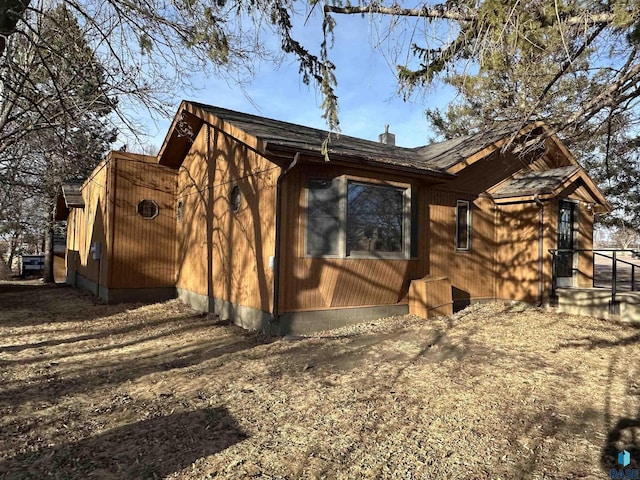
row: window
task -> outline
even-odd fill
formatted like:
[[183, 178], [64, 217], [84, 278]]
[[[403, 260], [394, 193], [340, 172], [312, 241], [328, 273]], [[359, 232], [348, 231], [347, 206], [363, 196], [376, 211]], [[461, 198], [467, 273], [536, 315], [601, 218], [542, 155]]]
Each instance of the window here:
[[184, 215], [184, 204], [183, 200], [179, 200], [176, 205], [176, 219], [178, 223], [182, 222]]
[[142, 217], [146, 219], [153, 219], [158, 216], [159, 212], [159, 208], [156, 202], [152, 200], [144, 199], [139, 202], [137, 206], [137, 213]]
[[470, 202], [465, 200], [458, 200], [456, 207], [456, 222], [455, 245], [455, 249], [459, 251], [470, 251], [471, 229], [471, 215]]
[[229, 200], [230, 208], [233, 213], [237, 213], [240, 209], [241, 205], [242, 196], [240, 188], [238, 185], [234, 185], [231, 190], [229, 196]]
[[405, 217], [404, 198], [405, 194], [404, 189], [392, 187], [365, 184], [353, 182], [348, 182], [347, 200], [347, 255], [358, 254], [371, 254], [377, 252], [404, 252], [404, 229]]
[[406, 257], [410, 256], [410, 216], [411, 206], [410, 189], [394, 186], [374, 184], [348, 180], [344, 177], [330, 179], [310, 179], [307, 184], [306, 256], [326, 256], [349, 257], [361, 256]]

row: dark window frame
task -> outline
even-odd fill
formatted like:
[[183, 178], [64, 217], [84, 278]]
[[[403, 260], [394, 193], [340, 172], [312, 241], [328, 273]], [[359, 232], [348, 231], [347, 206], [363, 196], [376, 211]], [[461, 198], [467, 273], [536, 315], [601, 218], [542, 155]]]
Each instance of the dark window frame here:
[[[468, 200], [459, 200], [456, 201], [455, 235], [454, 244], [456, 252], [471, 252], [472, 236], [472, 202]], [[460, 230], [464, 230], [464, 242], [461, 241], [463, 232]], [[461, 213], [461, 211], [466, 211], [466, 214]], [[460, 221], [464, 219], [464, 224]]]
[[[152, 220], [159, 216], [159, 207], [158, 203], [153, 200], [149, 199], [141, 199], [138, 203], [136, 208], [137, 214], [141, 217], [146, 220]], [[152, 212], [149, 211], [148, 208], [152, 208]]]

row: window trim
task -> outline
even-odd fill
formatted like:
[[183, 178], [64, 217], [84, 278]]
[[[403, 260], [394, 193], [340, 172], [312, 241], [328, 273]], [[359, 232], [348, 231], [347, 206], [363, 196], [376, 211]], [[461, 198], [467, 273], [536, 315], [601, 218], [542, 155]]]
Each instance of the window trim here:
[[[151, 199], [142, 199], [137, 203], [136, 210], [137, 213], [142, 219], [147, 220], [152, 220], [159, 216], [159, 206], [157, 202]], [[155, 210], [154, 214], [151, 216], [144, 216], [141, 212], [140, 210], [141, 206], [144, 202], [148, 202], [154, 206]]]
[[[471, 207], [472, 203], [468, 200], [459, 200], [456, 201], [455, 220], [455, 229], [454, 246], [456, 252], [471, 252], [472, 234], [472, 211]], [[466, 239], [466, 246], [462, 247], [458, 244], [460, 229], [460, 207], [464, 206], [467, 210], [466, 219], [466, 228], [467, 232]]]
[[[302, 258], [352, 259], [390, 259], [407, 260], [411, 259], [412, 215], [412, 191], [411, 184], [389, 181], [383, 181], [370, 178], [348, 175], [325, 176], [321, 175], [305, 175], [303, 180], [304, 196], [302, 223]], [[349, 183], [368, 185], [375, 187], [387, 187], [403, 190], [403, 249], [399, 252], [379, 252], [375, 254], [366, 252], [347, 255], [347, 233], [348, 187]], [[338, 208], [340, 218], [338, 236], [337, 254], [317, 254], [309, 253], [307, 239], [309, 190], [307, 186], [311, 179], [337, 181], [340, 198]]]

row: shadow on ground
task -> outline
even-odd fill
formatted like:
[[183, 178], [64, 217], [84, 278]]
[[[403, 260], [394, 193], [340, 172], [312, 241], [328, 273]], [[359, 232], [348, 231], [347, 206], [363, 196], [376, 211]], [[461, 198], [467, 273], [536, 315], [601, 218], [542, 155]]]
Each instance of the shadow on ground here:
[[225, 407], [219, 407], [181, 413], [145, 420], [114, 429], [93, 437], [16, 456], [0, 463], [0, 477], [13, 480], [51, 478], [79, 479], [94, 478], [148, 479], [163, 478], [172, 473], [182, 470], [199, 458], [214, 454], [248, 438]]

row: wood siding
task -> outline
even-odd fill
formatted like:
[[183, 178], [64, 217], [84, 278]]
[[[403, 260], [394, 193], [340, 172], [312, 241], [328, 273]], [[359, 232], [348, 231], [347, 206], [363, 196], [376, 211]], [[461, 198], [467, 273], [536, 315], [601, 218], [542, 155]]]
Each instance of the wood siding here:
[[[154, 157], [117, 152], [112, 152], [94, 171], [81, 188], [85, 208], [72, 208], [68, 220], [67, 251], [67, 273], [72, 276], [75, 272], [100, 286], [110, 288], [147, 288], [173, 286], [175, 281], [175, 223], [174, 210], [175, 172], [165, 167], [156, 166]], [[155, 219], [145, 220], [137, 214], [137, 204], [143, 197], [157, 201], [161, 213]], [[90, 247], [100, 243], [100, 258], [95, 260]]]
[[[178, 173], [177, 202], [182, 202], [183, 218], [177, 225], [177, 288], [268, 312], [272, 309], [273, 287], [273, 272], [268, 263], [275, 252], [275, 219], [276, 185], [280, 169], [246, 144], [216, 128], [205, 124], [197, 136]], [[241, 192], [241, 204], [238, 212], [231, 212], [229, 194], [234, 185], [238, 185]]]
[[[110, 234], [110, 255], [111, 261], [108, 284], [109, 288], [144, 288], [171, 287], [175, 285], [176, 231], [175, 206], [174, 198], [176, 185], [176, 171], [157, 165], [155, 157], [150, 157], [127, 154], [114, 154], [111, 164], [111, 188], [115, 196], [115, 207]], [[138, 202], [146, 199], [155, 202], [159, 208], [159, 214], [153, 219], [146, 219], [137, 213]]]
[[[79, 274], [95, 283], [106, 284], [108, 276], [109, 259], [106, 253], [111, 243], [105, 233], [109, 228], [109, 222], [112, 203], [108, 183], [111, 166], [110, 158], [108, 158], [99, 165], [85, 182], [81, 190], [85, 204], [84, 208], [75, 208], [71, 210], [68, 220], [67, 251], [67, 275]], [[91, 246], [99, 242], [101, 250], [101, 259], [94, 259], [90, 252]]]
[[[523, 204], [503, 205], [498, 208], [496, 214], [497, 236], [497, 251], [495, 267], [496, 271], [496, 298], [510, 299], [533, 302], [538, 299], [539, 294], [540, 268], [539, 270], [540, 209], [534, 202]], [[549, 225], [557, 215], [552, 215], [551, 209], [545, 208], [545, 222]], [[543, 247], [543, 262], [550, 265], [551, 257], [545, 244]]]
[[[495, 253], [495, 240], [493, 203], [490, 199], [474, 197], [468, 194], [455, 193], [437, 190], [431, 190], [427, 198], [428, 205], [428, 217], [424, 220], [428, 221], [429, 229], [427, 234], [431, 246], [429, 255], [431, 268], [429, 273], [434, 276], [446, 276], [451, 281], [454, 300], [458, 302], [473, 299], [493, 298], [495, 289], [494, 267]], [[456, 214], [456, 200], [469, 200], [471, 204], [471, 247], [469, 251], [455, 251]]]
[[[296, 166], [286, 174], [281, 185], [280, 280], [279, 313], [406, 303], [411, 281], [426, 276], [449, 278], [454, 300], [461, 302], [495, 298], [537, 302], [540, 293], [549, 294], [551, 278], [551, 253], [557, 244], [558, 198], [569, 198], [578, 202], [578, 248], [592, 248], [593, 214], [586, 206], [592, 199], [583, 185], [574, 185], [541, 207], [533, 201], [498, 205], [489, 197], [492, 190], [526, 166], [536, 171], [554, 168], [571, 163], [553, 144], [541, 158], [502, 155], [499, 151], [468, 166], [451, 180], [429, 178], [419, 174], [403, 174], [346, 165], [337, 161], [319, 163], [311, 157], [299, 157]], [[274, 273], [271, 262], [275, 254], [277, 185], [282, 169], [275, 161], [289, 164], [295, 154], [267, 158], [259, 152], [263, 143], [237, 128], [213, 118], [205, 118], [184, 159], [172, 157], [172, 150], [167, 150], [162, 160], [176, 169], [156, 164], [156, 158], [112, 152], [82, 187], [85, 209], [73, 208], [68, 219], [67, 268], [108, 289], [174, 287], [201, 295], [270, 313], [273, 309]], [[413, 197], [411, 219], [415, 232], [404, 231], [414, 239], [410, 258], [359, 257], [315, 258], [305, 255], [306, 179], [316, 177], [343, 177], [357, 181], [410, 188]], [[455, 251], [457, 200], [471, 202], [471, 248], [467, 251]], [[591, 286], [592, 253], [579, 254], [577, 285]], [[152, 199], [159, 207], [158, 217], [144, 220], [136, 211], [139, 201]], [[234, 185], [241, 190], [239, 211], [232, 210], [229, 198]], [[101, 246], [101, 259], [93, 259], [89, 250], [97, 241]], [[543, 219], [543, 241], [540, 253], [540, 220]]]
[[[446, 191], [432, 190], [429, 197], [429, 207], [431, 275], [448, 277], [452, 284], [454, 300], [494, 298], [536, 302], [542, 290], [543, 300], [548, 296], [551, 284], [552, 257], [548, 250], [557, 248], [558, 201], [545, 202], [543, 208], [542, 251], [540, 255], [540, 207], [532, 202], [497, 205], [483, 194], [487, 191], [493, 191], [527, 165], [531, 170], [538, 171], [570, 165], [570, 160], [559, 151], [554, 142], [548, 141], [546, 153], [538, 158], [530, 156], [501, 155], [497, 152], [461, 171], [458, 178], [446, 184]], [[458, 200], [472, 200], [472, 247], [470, 252], [454, 252], [455, 223], [455, 205]], [[585, 201], [591, 200], [584, 188], [575, 185], [557, 197], [580, 200], [578, 217], [579, 221], [578, 248], [592, 248], [593, 216], [585, 207]], [[592, 253], [579, 253], [577, 284], [581, 286], [591, 285]], [[542, 272], [539, 264], [542, 255]]]
[[426, 215], [426, 185], [418, 181], [387, 174], [383, 175], [356, 169], [327, 165], [318, 166], [302, 164], [287, 175], [283, 185], [283, 214], [281, 287], [279, 301], [282, 311], [300, 311], [361, 306], [406, 303], [410, 280], [422, 277], [428, 273], [428, 246], [426, 224], [419, 221], [417, 257], [409, 259], [371, 258], [313, 258], [305, 256], [305, 233], [306, 211], [305, 186], [306, 179], [312, 176], [331, 178], [345, 175], [349, 178], [367, 182], [400, 184], [411, 188], [418, 197], [418, 217]]

